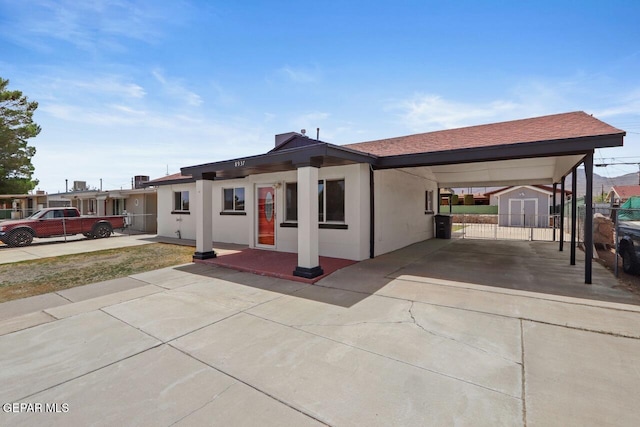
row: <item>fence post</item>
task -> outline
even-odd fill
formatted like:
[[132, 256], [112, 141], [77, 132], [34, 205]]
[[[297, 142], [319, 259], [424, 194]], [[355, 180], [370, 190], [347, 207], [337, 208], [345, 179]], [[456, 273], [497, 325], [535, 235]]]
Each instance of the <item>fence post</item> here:
[[462, 222], [463, 226], [462, 231], [462, 236], [463, 240], [465, 238], [466, 230], [466, 214], [462, 214]]
[[64, 241], [67, 242], [66, 224], [66, 219], [64, 216], [62, 219], [63, 233], [64, 237]]
[[616, 221], [614, 229], [614, 236], [615, 254], [614, 265], [615, 277], [618, 277], [618, 248], [618, 221]]

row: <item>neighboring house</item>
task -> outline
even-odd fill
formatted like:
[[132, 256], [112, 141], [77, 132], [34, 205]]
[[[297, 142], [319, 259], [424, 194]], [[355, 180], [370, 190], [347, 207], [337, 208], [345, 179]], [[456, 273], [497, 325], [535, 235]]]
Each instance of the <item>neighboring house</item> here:
[[[160, 236], [196, 240], [196, 225], [194, 212], [194, 206], [190, 203], [195, 195], [195, 180], [189, 176], [184, 176], [179, 173], [171, 175], [149, 181], [144, 185], [155, 188], [157, 195], [157, 234]], [[237, 242], [238, 238], [228, 240], [227, 243], [247, 243], [245, 242]], [[242, 232], [238, 234], [240, 238], [247, 234]], [[217, 234], [214, 238], [215, 241], [225, 241], [216, 238]]]
[[628, 185], [626, 186], [613, 186], [608, 194], [606, 201], [610, 204], [611, 207], [618, 207], [625, 203], [628, 199], [632, 197], [636, 197], [640, 196], [640, 185]]
[[98, 190], [81, 190], [49, 195], [49, 205], [77, 207], [82, 215], [120, 215], [127, 214], [129, 218], [129, 229], [147, 233], [157, 233], [157, 196], [155, 188], [148, 188], [143, 186], [141, 181], [135, 180], [134, 188], [102, 191]]
[[47, 194], [43, 191], [36, 191], [36, 194], [10, 194], [0, 195], [0, 220], [7, 219], [19, 219], [27, 217], [34, 213], [34, 212], [47, 206]]
[[[511, 186], [487, 193], [490, 199], [490, 204], [498, 207], [498, 225], [502, 226], [533, 227], [549, 227], [553, 225], [553, 187], [541, 185]], [[561, 189], [556, 189], [556, 205], [560, 204]], [[571, 195], [571, 191], [565, 190], [565, 200]]]

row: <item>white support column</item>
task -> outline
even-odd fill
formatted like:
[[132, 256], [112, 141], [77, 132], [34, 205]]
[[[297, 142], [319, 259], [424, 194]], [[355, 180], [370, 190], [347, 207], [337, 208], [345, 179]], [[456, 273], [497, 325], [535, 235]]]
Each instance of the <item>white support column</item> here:
[[297, 182], [298, 196], [298, 264], [293, 273], [296, 276], [307, 278], [312, 278], [320, 276], [324, 273], [319, 264], [318, 196], [318, 168], [311, 166], [304, 166], [297, 169], [298, 183]]
[[97, 206], [96, 207], [97, 215], [100, 216], [105, 216], [106, 214], [106, 202], [107, 196], [105, 195], [103, 196], [97, 196], [96, 198], [96, 202]]
[[196, 182], [195, 207], [196, 231], [196, 251], [192, 258], [201, 260], [206, 259], [215, 258], [216, 254], [213, 250], [212, 242], [213, 240], [213, 226], [212, 221], [213, 215], [212, 196], [213, 181], [199, 178]]

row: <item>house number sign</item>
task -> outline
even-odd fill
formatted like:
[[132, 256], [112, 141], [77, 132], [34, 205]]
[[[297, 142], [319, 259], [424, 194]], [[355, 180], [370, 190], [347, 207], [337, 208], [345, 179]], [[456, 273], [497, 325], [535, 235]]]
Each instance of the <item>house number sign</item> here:
[[234, 162], [234, 166], [237, 167], [241, 167], [245, 165], [245, 160], [238, 160]]

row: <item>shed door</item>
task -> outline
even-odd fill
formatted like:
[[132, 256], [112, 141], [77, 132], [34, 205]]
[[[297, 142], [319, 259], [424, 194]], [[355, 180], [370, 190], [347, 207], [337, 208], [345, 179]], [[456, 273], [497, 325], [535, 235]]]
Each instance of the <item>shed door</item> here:
[[528, 227], [537, 227], [537, 213], [538, 199], [509, 199], [509, 226]]
[[523, 199], [523, 205], [524, 223], [525, 227], [537, 227], [537, 199]]
[[520, 199], [509, 199], [509, 226], [522, 226], [524, 223], [522, 215], [523, 210], [522, 203], [523, 201]]

